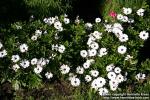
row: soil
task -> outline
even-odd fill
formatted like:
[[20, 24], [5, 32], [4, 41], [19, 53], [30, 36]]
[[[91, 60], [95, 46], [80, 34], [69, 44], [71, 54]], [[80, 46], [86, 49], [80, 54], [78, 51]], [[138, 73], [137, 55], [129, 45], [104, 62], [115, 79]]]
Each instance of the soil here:
[[40, 99], [44, 100], [42, 99], [47, 100], [51, 100], [51, 99], [56, 97], [59, 96], [60, 98], [60, 96], [64, 97], [62, 96], [67, 96], [68, 98], [72, 95], [71, 92], [72, 90], [73, 92], [73, 90], [69, 84], [70, 83], [68, 83], [64, 81], [56, 81], [52, 84], [46, 83], [43, 85], [45, 86], [39, 89], [19, 89], [18, 91], [14, 91], [10, 82], [6, 82], [2, 84], [1, 83], [0, 92], [0, 100], [12, 100], [17, 97], [18, 98], [25, 100], [28, 100], [30, 96], [31, 97], [34, 98], [36, 100], [42, 100]]

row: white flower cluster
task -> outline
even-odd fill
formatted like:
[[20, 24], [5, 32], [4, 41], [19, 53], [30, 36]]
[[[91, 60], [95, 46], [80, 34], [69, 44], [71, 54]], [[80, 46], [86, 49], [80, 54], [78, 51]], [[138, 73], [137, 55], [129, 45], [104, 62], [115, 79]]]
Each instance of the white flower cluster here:
[[83, 65], [84, 69], [88, 69], [93, 62], [94, 64], [94, 59], [87, 59], [89, 60], [85, 60], [87, 61], [83, 63]]
[[105, 56], [103, 55], [107, 55], [107, 49], [105, 48], [99, 48], [99, 44], [95, 41], [101, 39], [102, 37], [102, 33], [98, 32], [99, 31], [94, 31], [94, 32], [90, 34], [88, 39], [87, 44], [89, 48], [88, 50], [82, 50], [81, 49], [80, 54], [83, 58], [92, 57], [93, 57], [97, 55], [100, 57]]
[[[102, 41], [103, 37], [101, 36], [105, 35], [104, 31], [103, 33], [97, 30], [99, 29], [93, 30], [94, 25], [90, 23], [86, 23], [85, 22], [84, 27], [87, 31], [92, 32], [88, 35], [88, 39], [86, 43], [87, 49], [83, 49], [79, 52], [81, 57], [83, 58], [84, 62], [79, 65], [75, 65], [75, 68], [72, 67], [71, 64], [62, 64], [59, 69], [60, 73], [64, 75], [69, 75], [69, 77], [68, 78], [72, 86], [76, 87], [80, 85], [83, 79], [86, 83], [90, 84], [91, 88], [99, 92], [99, 95], [105, 95], [109, 92], [108, 88], [109, 86], [111, 91], [114, 91], [118, 89], [119, 84], [127, 80], [126, 75], [123, 76], [121, 72], [122, 72], [121, 67], [117, 67], [113, 64], [110, 64], [106, 66], [106, 75], [102, 77], [99, 75], [101, 75], [100, 71], [92, 66], [98, 60], [95, 58], [101, 59], [106, 58], [109, 53], [109, 47], [103, 47], [106, 45], [100, 45], [100, 43], [105, 41]], [[56, 44], [51, 44], [50, 43], [52, 52], [50, 57], [48, 59], [43, 57], [37, 58], [33, 58], [29, 59], [22, 57], [22, 54], [27, 53], [31, 50], [27, 44], [27, 43], [20, 44], [19, 49], [21, 53], [21, 55], [17, 54], [13, 54], [11, 57], [12, 64], [12, 68], [16, 73], [19, 68], [25, 69], [33, 67], [33, 72], [38, 75], [42, 73], [45, 67], [49, 64], [51, 58], [53, 61], [56, 56], [58, 54], [52, 51], [57, 51], [61, 54], [65, 52], [66, 48], [63, 44], [64, 43], [59, 44], [60, 42]], [[108, 33], [112, 33], [118, 40], [119, 41], [119, 45], [115, 46], [116, 52], [123, 57], [125, 61], [129, 61], [134, 57], [128, 54], [133, 54], [128, 52], [131, 48], [127, 48], [130, 36], [130, 33], [126, 33], [125, 29], [121, 23], [134, 23], [134, 19], [129, 17], [132, 13], [133, 12], [131, 8], [125, 8], [125, 6], [122, 10], [123, 14], [117, 14], [117, 20], [119, 20], [119, 22], [115, 22], [112, 24], [106, 22], [108, 21], [104, 21], [108, 24], [104, 24], [104, 26], [106, 34]], [[69, 18], [65, 15], [62, 22], [58, 19], [57, 15], [56, 17], [45, 18], [44, 21], [48, 25], [53, 27], [56, 33], [55, 34], [55, 39], [59, 40], [58, 33], [63, 31], [65, 27], [63, 27], [63, 23], [66, 27], [70, 22]], [[42, 32], [42, 30], [36, 30], [34, 35], [31, 38], [31, 40], [35, 41], [44, 34], [48, 33], [47, 32], [47, 31]], [[149, 38], [149, 34], [146, 30], [142, 30], [142, 31], [138, 33], [140, 34], [137, 36], [143, 40], [147, 40]], [[7, 54], [7, 50], [3, 49], [3, 45], [0, 41], [0, 58], [4, 58]], [[142, 73], [138, 73], [135, 77], [137, 80], [141, 80], [146, 78], [146, 75]], [[46, 70], [45, 74], [44, 74], [47, 79], [51, 79], [54, 76], [52, 72]], [[144, 16], [144, 9], [140, 8], [142, 9], [137, 10], [137, 15], [142, 16]], [[96, 18], [95, 21], [96, 25], [99, 25], [101, 21], [101, 18]], [[77, 18], [75, 22], [80, 25], [80, 22], [78, 18]], [[95, 67], [99, 67], [99, 64], [98, 66]], [[107, 60], [106, 63], [108, 63]], [[79, 78], [82, 77], [81, 79]]]
[[121, 42], [127, 42], [129, 39], [127, 34], [123, 33], [123, 29], [124, 30], [121, 24], [119, 23], [114, 23], [113, 25], [107, 24], [105, 26], [106, 29], [104, 29], [108, 32], [111, 32], [115, 34], [115, 35], [119, 40]]
[[119, 67], [115, 67], [114, 64], [111, 64], [106, 67], [106, 71], [108, 72], [107, 76], [109, 80], [109, 85], [111, 90], [114, 91], [117, 89], [119, 84], [125, 80], [125, 78], [121, 73], [121, 68]]
[[[97, 91], [98, 90], [100, 95], [104, 95], [108, 93], [108, 90], [103, 86], [106, 84], [106, 80], [102, 77], [97, 77], [97, 78], [93, 80], [91, 84], [91, 88], [95, 89]], [[101, 89], [105, 89], [105, 91], [101, 91]]]
[[47, 34], [47, 31], [42, 32], [42, 30], [36, 30], [35, 33], [31, 38], [31, 40], [35, 41], [43, 35], [41, 34]]
[[[40, 59], [34, 58], [30, 60], [32, 61], [25, 59], [21, 59], [19, 55], [17, 53], [16, 55], [12, 55], [11, 59], [12, 63], [13, 63], [12, 68], [15, 72], [19, 69], [20, 69], [20, 67], [24, 68], [25, 69], [29, 67], [30, 66], [34, 66], [36, 67], [32, 70], [37, 74], [40, 74], [42, 71], [44, 67], [45, 66], [49, 63], [49, 59], [41, 58]], [[27, 44], [21, 44], [20, 47], [20, 52], [24, 53], [24, 52], [28, 51], [28, 47]], [[45, 75], [46, 78], [49, 79], [53, 77], [53, 74], [50, 72], [46, 72]]]
[[[124, 14], [126, 15], [118, 14], [117, 15], [117, 19], [123, 22], [134, 23], [134, 19], [128, 17], [127, 15], [133, 14], [132, 13], [132, 9], [131, 8], [127, 8], [123, 7], [123, 14]], [[144, 11], [146, 11], [142, 8], [141, 8], [139, 9], [138, 9], [136, 13], [137, 13], [138, 16], [144, 16]]]
[[60, 53], [64, 53], [65, 49], [66, 49], [64, 45], [61, 44], [57, 45], [59, 44], [54, 45], [53, 43], [52, 48], [52, 50], [58, 51]]
[[42, 31], [40, 30], [36, 30], [35, 33], [31, 38], [31, 40], [36, 41], [38, 37], [40, 37], [42, 35]]
[[[132, 18], [128, 18], [128, 16], [123, 16], [122, 14], [118, 14], [117, 17], [117, 19], [123, 22], [134, 23], [134, 19]], [[147, 40], [149, 36], [149, 33], [145, 31], [141, 31], [139, 35], [140, 38], [144, 40]], [[123, 10], [123, 13], [126, 15], [128, 15], [132, 13], [132, 9], [130, 8], [126, 8], [124, 6]], [[126, 34], [121, 37], [118, 39], [122, 42], [126, 42], [128, 40], [128, 36]], [[137, 11], [137, 15], [142, 16], [144, 16], [144, 12], [145, 10], [141, 8], [138, 10]], [[116, 34], [120, 34], [118, 35], [122, 34], [122, 31], [121, 30], [115, 30], [114, 34], [115, 33]], [[108, 25], [106, 29], [108, 30]]]
[[[98, 41], [103, 38], [102, 37], [103, 33], [102, 33], [98, 31], [95, 31], [87, 36], [89, 36], [87, 43], [88, 49], [86, 50], [84, 49], [80, 51], [80, 56], [86, 60], [83, 64], [82, 66], [77, 66], [75, 72], [75, 74], [69, 73], [71, 72], [71, 68], [67, 65], [62, 65], [60, 68], [61, 73], [64, 74], [69, 74], [69, 79], [71, 83], [72, 86], [76, 87], [80, 85], [81, 81], [78, 75], [84, 75], [84, 78], [85, 82], [90, 83], [92, 88], [99, 92], [99, 95], [104, 95], [108, 93], [110, 91], [106, 88], [107, 86], [105, 85], [109, 85], [110, 89], [110, 90], [114, 91], [118, 89], [119, 84], [127, 80], [127, 74], [123, 75], [121, 73], [121, 68], [119, 67], [115, 67], [114, 63], [107, 66], [106, 65], [107, 77], [108, 78], [104, 78], [99, 76], [100, 74], [98, 70], [96, 69], [92, 69], [91, 66], [95, 61], [93, 58], [97, 56], [100, 57], [102, 57], [108, 54], [107, 48], [99, 46]], [[128, 34], [126, 34], [124, 33], [124, 29], [121, 23], [116, 22], [112, 24], [104, 24], [105, 28], [105, 31], [109, 33], [113, 33], [122, 45], [118, 46], [116, 51], [120, 54], [125, 55], [123, 54], [127, 53], [127, 48], [125, 44], [122, 43], [128, 43], [129, 38]], [[120, 14], [117, 15], [117, 19], [122, 22], [129, 23], [134, 23], [134, 19], [128, 17], [128, 15], [132, 14], [132, 12], [133, 12], [131, 8], [125, 8], [124, 6], [123, 11], [124, 15]], [[139, 35], [140, 38], [144, 40], [148, 39], [149, 35], [149, 33], [145, 31], [141, 31]], [[85, 27], [87, 30], [91, 30], [93, 26], [91, 23], [87, 23], [86, 22]], [[129, 61], [134, 57], [128, 54], [127, 54], [124, 60], [127, 60]], [[142, 75], [144, 76], [138, 76], [141, 74], [136, 74], [136, 79], [144, 79], [145, 77], [143, 73]], [[95, 21], [95, 23], [100, 23], [101, 21], [101, 19], [100, 18], [96, 18]], [[54, 49], [58, 48], [58, 45], [53, 46], [53, 50]], [[87, 72], [87, 68], [89, 72], [88, 74]], [[141, 15], [140, 15], [137, 13], [139, 16], [143, 16]]]
[[[64, 30], [63, 29], [61, 21], [59, 21], [58, 16], [54, 16], [56, 17], [44, 18], [44, 20], [43, 20], [46, 24], [50, 25], [54, 25], [54, 28], [58, 31], [60, 32]], [[70, 23], [70, 19], [66, 17], [68, 16], [66, 14], [63, 20], [63, 21], [65, 24], [69, 24]]]
[[49, 60], [44, 58], [36, 59], [38, 58], [33, 58], [31, 61], [31, 65], [35, 65], [36, 67], [35, 66], [34, 71], [36, 74], [40, 74], [42, 71], [45, 65], [46, 66], [49, 62]]

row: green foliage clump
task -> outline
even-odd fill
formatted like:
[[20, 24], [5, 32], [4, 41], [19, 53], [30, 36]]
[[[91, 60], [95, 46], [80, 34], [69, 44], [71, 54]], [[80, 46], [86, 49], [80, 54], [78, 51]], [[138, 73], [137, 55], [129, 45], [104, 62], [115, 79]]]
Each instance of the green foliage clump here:
[[42, 18], [46, 16], [51, 16], [60, 15], [67, 12], [70, 8], [71, 10], [70, 1], [68, 0], [24, 0], [24, 1], [26, 5], [29, 10], [29, 13], [33, 15], [38, 18]]

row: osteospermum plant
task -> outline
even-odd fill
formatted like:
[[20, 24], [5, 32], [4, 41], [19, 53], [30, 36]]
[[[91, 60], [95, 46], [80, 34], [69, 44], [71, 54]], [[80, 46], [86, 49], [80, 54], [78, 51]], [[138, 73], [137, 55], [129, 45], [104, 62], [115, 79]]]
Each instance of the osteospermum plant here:
[[[3, 69], [7, 69], [7, 74], [3, 73], [6, 81], [6, 79], [11, 81], [14, 83], [14, 87], [19, 86], [23, 86], [33, 88], [38, 87], [42, 85], [42, 79], [45, 80], [62, 79], [62, 78], [69, 82], [74, 87], [79, 87], [82, 83], [87, 84], [93, 90], [101, 95], [104, 95], [112, 92], [113, 91], [128, 91], [128, 88], [131, 84], [141, 82], [140, 80], [146, 80], [148, 75], [147, 67], [142, 67], [138, 63], [138, 54], [139, 50], [143, 45], [145, 41], [149, 38], [149, 26], [142, 26], [141, 21], [143, 21], [145, 17], [145, 13], [146, 9], [140, 8], [135, 11], [131, 8], [122, 7], [123, 9], [113, 17], [116, 18], [115, 21], [104, 21], [100, 18], [96, 18], [94, 23], [85, 23], [77, 17], [75, 21], [70, 21], [67, 15], [45, 18], [41, 21], [34, 21], [30, 23], [26, 24], [22, 23], [15, 23], [6, 34], [6, 36], [0, 43], [0, 61], [6, 63], [0, 63]], [[137, 24], [141, 26], [140, 28], [137, 28]], [[137, 23], [135, 22], [139, 19]]]

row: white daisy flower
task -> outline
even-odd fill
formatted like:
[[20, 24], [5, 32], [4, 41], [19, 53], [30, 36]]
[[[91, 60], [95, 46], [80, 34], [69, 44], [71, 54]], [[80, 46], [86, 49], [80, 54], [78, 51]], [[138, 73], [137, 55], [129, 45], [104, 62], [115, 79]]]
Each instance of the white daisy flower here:
[[64, 18], [64, 22], [65, 24], [69, 24], [70, 22], [69, 18]]
[[117, 90], [119, 82], [116, 80], [110, 80], [109, 82], [110, 90], [114, 91]]
[[113, 72], [109, 72], [107, 75], [108, 79], [112, 80], [116, 79], [116, 74]]
[[94, 79], [91, 83], [91, 88], [97, 90], [98, 90], [99, 86], [99, 81], [98, 83], [97, 79]]
[[1, 52], [0, 50], [0, 58], [2, 58], [6, 56], [7, 56], [7, 51], [6, 50], [2, 50]]
[[122, 22], [123, 21], [124, 22], [128, 22], [128, 17], [127, 16], [123, 16]]
[[95, 88], [93, 89], [98, 90], [98, 88], [100, 88], [104, 86], [106, 82], [104, 78], [100, 77], [98, 77], [98, 78], [93, 80], [91, 84], [91, 88]]
[[117, 90], [118, 86], [119, 85], [113, 85], [115, 86], [110, 86], [110, 90], [115, 91]]
[[20, 67], [18, 64], [16, 64], [12, 66], [12, 69], [16, 72]]
[[48, 22], [48, 18], [44, 18], [43, 20], [46, 24]]
[[38, 59], [37, 58], [33, 58], [31, 61], [31, 65], [36, 65], [38, 61]]
[[118, 76], [117, 74], [116, 80], [120, 83], [124, 81], [124, 75], [123, 77], [120, 73]]
[[112, 71], [115, 66], [113, 65], [115, 64], [111, 64], [107, 66], [106, 67], [106, 71], [108, 72]]
[[119, 83], [118, 80], [114, 79], [112, 80], [110, 80], [109, 83], [110, 86], [118, 86]]
[[92, 32], [94, 33], [90, 33], [94, 36], [94, 38], [99, 39], [103, 38], [101, 37], [102, 35], [103, 34], [97, 31]]
[[80, 84], [80, 79], [75, 77], [74, 76], [71, 80], [71, 85], [75, 87], [79, 86]]
[[121, 24], [119, 23], [114, 23], [113, 27], [116, 28], [120, 28], [118, 29], [123, 30], [123, 28]]
[[38, 37], [42, 35], [42, 31], [40, 30], [36, 30], [35, 32], [35, 36], [37, 36]]
[[47, 79], [51, 79], [53, 76], [54, 75], [50, 72], [46, 72], [45, 75], [45, 76]]
[[96, 77], [100, 74], [99, 73], [97, 70], [91, 70], [90, 72], [91, 76]]
[[89, 30], [94, 26], [90, 23], [86, 23], [85, 26], [86, 29]]
[[122, 30], [121, 30], [118, 28], [114, 27], [113, 29], [112, 27], [112, 31], [115, 35], [117, 37], [121, 36], [123, 34]]
[[146, 77], [145, 73], [144, 75], [143, 73], [140, 79], [145, 79]]
[[56, 21], [54, 24], [54, 26], [57, 30], [61, 28], [62, 27], [62, 23], [60, 21]]
[[139, 35], [140, 38], [144, 40], [147, 40], [149, 37], [149, 33], [145, 31], [141, 31]]
[[108, 89], [104, 88], [99, 88], [98, 92], [99, 90], [99, 95], [102, 96], [106, 95], [107, 93], [108, 95]]
[[34, 34], [31, 38], [31, 40], [36, 41], [37, 40], [37, 36], [35, 35]]
[[20, 52], [22, 52], [23, 53], [28, 51], [28, 45], [26, 44], [21, 44], [20, 47]]
[[101, 48], [99, 51], [99, 55], [97, 56], [101, 57], [105, 55], [107, 55], [107, 49], [105, 48]]
[[96, 23], [100, 23], [101, 22], [101, 18], [96, 18], [95, 21]]
[[95, 36], [90, 35], [89, 39], [88, 37], [87, 45], [89, 45], [97, 39], [93, 37]]
[[134, 77], [138, 80], [145, 79], [146, 77], [146, 75], [142, 73], [139, 73]]
[[125, 58], [125, 60], [128, 60], [133, 58], [133, 56], [129, 55], [128, 54]]
[[[60, 32], [63, 31], [63, 27], [61, 27], [57, 30]], [[56, 37], [55, 36], [55, 38], [56, 38]]]
[[124, 42], [128, 41], [128, 35], [126, 34], [121, 34], [119, 37], [120, 42]]
[[118, 47], [118, 53], [123, 54], [125, 54], [127, 50], [128, 49], [124, 46], [122, 45]]
[[25, 59], [21, 61], [20, 64], [21, 67], [26, 68], [30, 66], [30, 62], [27, 60]]
[[86, 61], [83, 65], [84, 68], [87, 69], [90, 67], [91, 63]]
[[55, 22], [55, 18], [53, 17], [49, 17], [51, 18], [44, 18], [44, 20], [43, 21], [49, 25], [51, 25]]
[[0, 49], [2, 49], [3, 45], [0, 41]]
[[93, 78], [89, 75], [87, 75], [86, 74], [85, 79], [86, 82], [90, 82], [92, 79]]
[[112, 32], [112, 25], [111, 24], [107, 24], [103, 26], [105, 26], [105, 31], [110, 32]]
[[93, 59], [87, 59], [86, 62], [89, 62], [91, 64], [95, 62], [95, 60]]
[[18, 55], [12, 55], [12, 56], [11, 60], [15, 63], [19, 61], [20, 60], [20, 56]]
[[44, 66], [47, 64], [46, 59], [45, 58], [41, 58], [37, 61], [37, 65]]
[[80, 53], [81, 57], [85, 58], [86, 56], [87, 58], [88, 54], [86, 50], [81, 50]]
[[131, 8], [127, 8], [123, 7], [123, 12], [126, 16], [127, 15], [132, 13], [132, 9]]
[[80, 23], [80, 20], [78, 15], [75, 20], [75, 23], [78, 24]]
[[54, 24], [54, 23], [56, 19], [55, 17], [50, 17], [49, 19], [48, 17], [47, 24], [50, 25]]
[[69, 77], [68, 79], [70, 82], [72, 78], [76, 78], [78, 76], [73, 73], [69, 73]]
[[92, 49], [93, 49], [97, 50], [99, 47], [98, 43], [94, 42], [93, 42], [88, 46]]
[[134, 19], [130, 19], [132, 18], [128, 19], [128, 23], [134, 23], [135, 22]]
[[62, 74], [66, 74], [69, 73], [70, 69], [71, 68], [67, 65], [65, 65], [63, 64], [60, 68], [60, 70]]
[[123, 15], [122, 14], [118, 14], [117, 17], [118, 20], [122, 20], [123, 19]]
[[95, 49], [90, 49], [89, 48], [88, 53], [90, 57], [96, 56], [97, 52]]
[[117, 66], [114, 70], [115, 73], [119, 74], [121, 72], [121, 68], [118, 67]]
[[53, 43], [52, 46], [52, 50], [54, 50], [58, 51], [58, 46], [59, 48], [58, 44], [54, 45]]
[[60, 45], [58, 48], [58, 50], [60, 53], [64, 53], [65, 49], [65, 46], [64, 45]]
[[93, 41], [90, 37], [87, 42], [87, 45], [90, 45]]
[[76, 73], [81, 74], [85, 73], [84, 72], [84, 68], [79, 66], [76, 68]]
[[97, 80], [99, 83], [99, 87], [102, 87], [106, 84], [106, 80], [102, 77], [98, 77]]
[[43, 68], [42, 66], [38, 65], [36, 65], [38, 66], [34, 68], [34, 72], [37, 74], [40, 74], [42, 72]]
[[52, 54], [49, 58], [50, 59], [54, 59], [56, 56], [56, 54]]
[[141, 8], [142, 9], [137, 10], [137, 15], [142, 16], [144, 16], [144, 12], [145, 10]]

